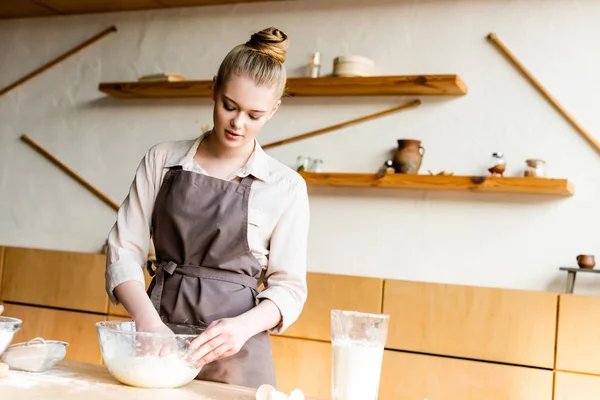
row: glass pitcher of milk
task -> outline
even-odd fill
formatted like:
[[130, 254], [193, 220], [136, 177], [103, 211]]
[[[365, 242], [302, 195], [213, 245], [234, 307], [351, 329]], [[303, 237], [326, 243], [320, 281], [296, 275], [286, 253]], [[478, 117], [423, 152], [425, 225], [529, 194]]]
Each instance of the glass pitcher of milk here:
[[389, 319], [389, 314], [377, 314], [338, 310], [331, 310], [332, 369], [332, 400], [377, 400], [379, 387], [384, 348], [387, 338]]

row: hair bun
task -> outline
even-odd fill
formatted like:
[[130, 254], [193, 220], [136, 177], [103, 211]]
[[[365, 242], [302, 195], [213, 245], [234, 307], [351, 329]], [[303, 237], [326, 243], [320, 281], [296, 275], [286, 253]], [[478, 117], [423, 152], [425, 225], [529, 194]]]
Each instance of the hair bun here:
[[285, 33], [280, 30], [273, 27], [265, 29], [253, 34], [248, 42], [245, 45], [267, 56], [271, 57], [281, 63], [284, 63], [286, 55], [286, 51], [288, 43], [287, 36]]

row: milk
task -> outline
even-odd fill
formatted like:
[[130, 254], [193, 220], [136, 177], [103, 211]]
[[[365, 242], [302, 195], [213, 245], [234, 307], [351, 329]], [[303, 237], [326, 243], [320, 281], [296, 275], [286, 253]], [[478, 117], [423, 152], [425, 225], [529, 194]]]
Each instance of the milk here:
[[364, 341], [334, 341], [332, 345], [333, 351], [332, 378], [333, 382], [332, 395], [334, 400], [377, 400], [382, 362], [385, 347], [381, 344]]

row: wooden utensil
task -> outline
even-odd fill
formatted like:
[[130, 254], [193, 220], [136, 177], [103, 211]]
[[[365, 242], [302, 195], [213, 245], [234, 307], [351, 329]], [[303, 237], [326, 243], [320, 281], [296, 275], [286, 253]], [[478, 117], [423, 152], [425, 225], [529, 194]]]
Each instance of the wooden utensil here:
[[495, 33], [489, 33], [487, 38], [495, 44], [516, 66], [542, 94], [566, 119], [600, 154], [600, 143], [578, 122], [574, 118], [547, 90], [523, 65], [498, 38]]
[[111, 26], [98, 34], [87, 40], [58, 57], [49, 62], [44, 65], [21, 78], [11, 84], [0, 90], [0, 95], [3, 95], [11, 90], [16, 87], [22, 84], [55, 65], [65, 59], [81, 50], [102, 38], [111, 33], [117, 31], [117, 28], [115, 26]]
[[119, 206], [96, 188], [89, 183], [59, 160], [37, 143], [26, 135], [24, 133], [21, 137], [22, 141], [23, 141], [55, 165], [61, 169], [85, 187], [107, 204], [115, 210], [119, 210]]
[[351, 120], [314, 131], [267, 144], [262, 146], [263, 149], [273, 148], [277, 146], [294, 142], [305, 139], [325, 133], [369, 120], [403, 110], [413, 108], [418, 106], [422, 103], [419, 99], [414, 101], [386, 110]]

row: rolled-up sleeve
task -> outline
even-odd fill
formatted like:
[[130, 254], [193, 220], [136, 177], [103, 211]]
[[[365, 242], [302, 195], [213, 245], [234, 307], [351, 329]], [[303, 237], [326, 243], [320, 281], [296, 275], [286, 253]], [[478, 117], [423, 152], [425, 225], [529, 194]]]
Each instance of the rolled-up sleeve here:
[[118, 300], [114, 294], [114, 289], [119, 285], [127, 281], [138, 281], [145, 285], [143, 269], [147, 260], [150, 243], [150, 234], [151, 218], [154, 205], [157, 183], [157, 172], [155, 149], [151, 148], [145, 155], [139, 164], [128, 194], [118, 211], [116, 221], [108, 235], [108, 245], [105, 276], [106, 280], [106, 288], [110, 301], [114, 304], [119, 304]]
[[307, 296], [306, 274], [307, 248], [309, 225], [309, 203], [306, 182], [302, 179], [291, 187], [291, 199], [274, 228], [271, 237], [267, 272], [265, 276], [265, 289], [258, 295], [258, 299], [268, 299], [274, 302], [281, 312], [282, 319], [279, 325], [270, 330], [270, 333], [280, 334], [286, 330], [291, 324], [297, 320], [304, 306]]

